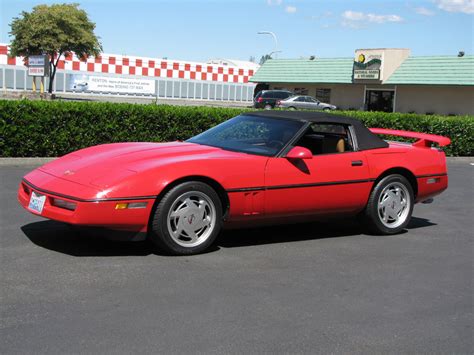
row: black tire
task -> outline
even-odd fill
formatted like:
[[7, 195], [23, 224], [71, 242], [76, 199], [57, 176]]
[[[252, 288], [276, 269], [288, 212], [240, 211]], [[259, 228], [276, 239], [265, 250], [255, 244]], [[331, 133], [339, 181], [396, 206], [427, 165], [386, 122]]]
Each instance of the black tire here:
[[[191, 181], [180, 184], [176, 186], [166, 193], [156, 206], [151, 216], [149, 232], [148, 237], [158, 248], [167, 253], [174, 255], [189, 255], [201, 253], [211, 246], [215, 240], [221, 229], [223, 219], [222, 204], [217, 194], [213, 188], [204, 183], [196, 181]], [[182, 196], [193, 195], [198, 195], [204, 199], [209, 206], [209, 214], [214, 211], [212, 217], [214, 220], [201, 236], [207, 235], [200, 242], [198, 236], [196, 240], [197, 245], [192, 245], [191, 241], [187, 241], [186, 231], [179, 233], [178, 231], [180, 223], [189, 223], [188, 228], [194, 221], [199, 222], [199, 217], [194, 217], [194, 213], [188, 208], [190, 216], [185, 215], [177, 217], [173, 220], [169, 218], [172, 212], [170, 210], [179, 204]], [[174, 227], [180, 236], [172, 236], [171, 233]], [[197, 205], [192, 205], [195, 211]], [[187, 243], [191, 243], [188, 245], [182, 245]], [[184, 212], [184, 209], [179, 210]]]
[[[375, 234], [389, 235], [399, 233], [407, 226], [411, 219], [414, 203], [414, 195], [412, 186], [404, 176], [397, 174], [393, 174], [385, 177], [378, 182], [371, 192], [367, 205], [361, 216], [363, 221], [371, 232]], [[386, 208], [381, 200], [391, 191], [391, 187], [400, 189], [399, 194], [405, 195], [406, 207], [403, 209], [403, 199], [400, 197], [401, 203], [397, 202], [387, 201], [389, 205]], [[387, 221], [383, 221], [384, 217], [391, 213], [400, 215], [398, 220], [394, 217], [389, 217]], [[398, 207], [402, 209], [397, 213], [395, 212]], [[387, 213], [387, 208], [391, 210]], [[384, 195], [382, 198], [382, 192]]]
[[326, 111], [331, 111], [331, 109], [327, 107], [322, 110], [325, 111], [328, 112]]
[[265, 110], [269, 110], [273, 109], [273, 106], [270, 104], [265, 104], [264, 107]]
[[292, 110], [296, 110], [296, 108], [297, 107], [291, 106], [287, 109]]

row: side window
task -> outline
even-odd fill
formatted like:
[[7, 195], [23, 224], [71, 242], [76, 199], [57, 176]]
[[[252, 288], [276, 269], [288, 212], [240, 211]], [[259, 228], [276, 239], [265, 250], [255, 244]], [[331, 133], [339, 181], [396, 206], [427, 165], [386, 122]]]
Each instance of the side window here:
[[300, 102], [305, 102], [305, 97], [298, 97], [293, 101]]
[[349, 126], [341, 124], [327, 123], [313, 123], [295, 145], [304, 147], [310, 150], [315, 155], [341, 153], [354, 151], [352, 138], [350, 133]]
[[312, 103], [316, 103], [317, 101], [313, 98], [309, 96], [306, 97], [306, 102]]

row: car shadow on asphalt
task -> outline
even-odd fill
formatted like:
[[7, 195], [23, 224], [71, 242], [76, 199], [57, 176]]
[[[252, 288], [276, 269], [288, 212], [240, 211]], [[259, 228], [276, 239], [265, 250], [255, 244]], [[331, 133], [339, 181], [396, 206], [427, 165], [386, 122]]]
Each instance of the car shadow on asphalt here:
[[[126, 241], [115, 241], [92, 234], [77, 231], [62, 223], [48, 220], [48, 221], [35, 222], [22, 226], [21, 229], [25, 235], [31, 242], [40, 247], [57, 252], [77, 257], [110, 256], [142, 256], [153, 255], [167, 256], [147, 241], [132, 242]], [[326, 222], [315, 222], [287, 225], [283, 225], [245, 229], [224, 230], [219, 236], [213, 246], [207, 252], [211, 253], [223, 248], [231, 248], [280, 243], [288, 243], [300, 241], [324, 239], [329, 238], [349, 237], [364, 234], [363, 228], [353, 219], [345, 219]], [[437, 225], [424, 218], [413, 217], [407, 230], [427, 227]]]

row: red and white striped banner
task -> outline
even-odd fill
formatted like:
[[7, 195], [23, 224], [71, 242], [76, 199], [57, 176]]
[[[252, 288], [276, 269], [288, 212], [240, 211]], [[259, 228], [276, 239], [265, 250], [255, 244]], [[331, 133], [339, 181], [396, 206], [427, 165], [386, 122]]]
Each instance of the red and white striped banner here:
[[[115, 55], [108, 55], [104, 54], [98, 57], [90, 57], [84, 60], [80, 60], [75, 56], [70, 54], [60, 58], [58, 65], [58, 69], [89, 73], [102, 73], [125, 75], [132, 75], [144, 77], [178, 78], [182, 79], [237, 83], [247, 83], [249, 79], [254, 73], [253, 69], [230, 66], [183, 61], [147, 58], [142, 57]], [[12, 57], [8, 56], [9, 46], [5, 44], [0, 44], [0, 64], [18, 66], [25, 66], [25, 61], [23, 57]]]

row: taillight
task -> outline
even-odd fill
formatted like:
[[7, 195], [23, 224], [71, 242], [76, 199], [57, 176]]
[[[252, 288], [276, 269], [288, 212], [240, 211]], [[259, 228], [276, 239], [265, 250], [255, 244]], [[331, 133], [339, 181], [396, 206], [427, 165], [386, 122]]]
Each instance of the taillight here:
[[260, 98], [257, 98], [257, 102], [259, 103], [263, 102], [263, 98], [262, 97], [258, 97]]

